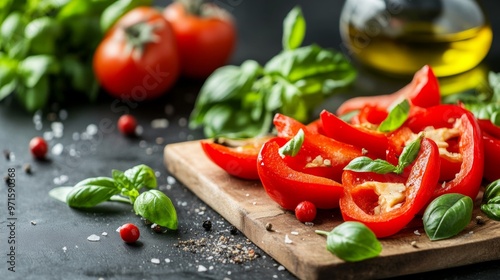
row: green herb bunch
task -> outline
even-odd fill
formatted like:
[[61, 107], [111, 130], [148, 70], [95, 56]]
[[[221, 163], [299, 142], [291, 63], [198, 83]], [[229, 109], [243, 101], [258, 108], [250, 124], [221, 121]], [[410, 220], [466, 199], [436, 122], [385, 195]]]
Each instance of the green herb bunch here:
[[296, 7], [289, 12], [283, 23], [284, 30], [283, 37], [283, 51], [275, 56], [263, 66], [252, 60], [247, 60], [240, 66], [227, 66], [217, 69], [205, 82], [200, 91], [193, 111], [190, 118], [190, 127], [194, 129], [203, 126], [205, 135], [209, 137], [222, 136], [232, 138], [246, 138], [265, 134], [269, 132], [274, 114], [279, 112], [303, 122], [307, 121], [315, 107], [322, 103], [326, 97], [351, 84], [356, 76], [356, 72], [347, 59], [339, 52], [322, 48], [317, 45], [301, 46], [305, 35], [306, 23], [300, 8]]
[[[112, 178], [106, 177], [98, 177], [85, 179], [72, 187], [60, 187], [52, 189], [48, 194], [55, 198], [66, 203], [71, 207], [78, 208], [90, 208], [107, 201], [112, 201], [128, 203], [132, 204], [136, 214], [153, 223], [171, 229], [176, 230], [178, 226], [177, 214], [174, 206], [169, 197], [157, 189], [157, 182], [154, 171], [148, 166], [144, 165], [137, 165], [123, 172], [118, 170], [112, 170]], [[141, 193], [142, 188], [148, 189]]]
[[99, 87], [92, 70], [92, 57], [95, 49], [105, 33], [119, 17], [131, 9], [140, 5], [150, 5], [153, 0], [1, 0], [0, 5], [0, 101], [13, 94], [27, 111], [31, 112], [45, 107], [49, 101], [65, 102], [80, 96], [92, 101], [96, 98]]

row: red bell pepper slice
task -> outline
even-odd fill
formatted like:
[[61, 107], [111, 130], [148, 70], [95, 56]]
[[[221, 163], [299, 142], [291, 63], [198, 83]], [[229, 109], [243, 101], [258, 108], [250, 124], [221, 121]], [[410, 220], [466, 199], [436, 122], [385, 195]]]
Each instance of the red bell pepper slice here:
[[264, 142], [270, 138], [256, 138], [254, 139], [248, 140], [243, 144], [232, 147], [216, 143], [211, 140], [203, 140], [200, 142], [203, 150], [210, 160], [230, 174], [236, 177], [244, 179], [253, 180], [259, 179], [256, 163], [258, 154]]
[[332, 113], [324, 109], [320, 114], [321, 119], [323, 123], [323, 130], [326, 136], [330, 137], [338, 141], [356, 146], [357, 147], [363, 148], [368, 152], [380, 158], [384, 158], [385, 159], [388, 146], [388, 137], [383, 133], [354, 126], [347, 123]]
[[406, 98], [409, 100], [412, 105], [426, 108], [441, 104], [441, 98], [439, 88], [439, 83], [430, 66], [426, 65], [415, 73], [412, 80], [409, 84], [397, 91], [391, 94], [372, 96], [367, 96], [355, 97], [347, 100], [337, 109], [336, 114], [341, 115], [348, 113], [355, 110], [359, 110], [368, 105], [377, 107], [381, 109], [388, 109], [393, 104], [399, 100]]
[[[439, 152], [436, 144], [431, 140], [424, 138], [421, 143], [421, 147], [418, 156], [412, 165], [409, 175], [406, 179], [402, 176], [393, 173], [381, 175], [369, 172], [364, 173], [360, 173], [352, 171], [346, 171], [343, 173], [342, 182], [344, 186], [344, 195], [340, 200], [340, 210], [345, 221], [355, 220], [363, 223], [374, 232], [377, 237], [382, 238], [395, 234], [405, 227], [429, 202], [434, 193], [435, 187], [438, 181], [438, 177], [440, 165], [439, 160]], [[377, 193], [374, 186], [381, 183], [394, 183], [404, 187], [400, 190], [403, 195], [396, 205], [385, 210], [380, 208], [380, 201], [385, 204], [384, 200], [389, 201], [382, 193]]]
[[487, 181], [492, 182], [496, 180], [500, 179], [500, 174], [499, 170], [500, 162], [500, 128], [487, 119], [478, 119], [477, 121], [481, 129], [483, 138], [484, 150], [484, 165], [483, 178]]
[[[458, 128], [460, 134], [456, 143], [451, 143], [451, 152], [459, 152], [463, 160], [462, 160], [459, 171], [454, 175], [450, 181], [446, 181], [436, 187], [434, 198], [446, 193], [459, 193], [475, 199], [479, 192], [483, 175], [484, 165], [484, 146], [481, 130], [473, 114], [467, 110], [457, 105], [439, 105], [421, 111], [408, 119], [407, 124], [415, 133], [422, 131], [425, 127], [432, 126], [435, 128], [452, 128], [456, 121], [461, 122]], [[445, 163], [443, 161], [443, 169]]]
[[[284, 138], [276, 138], [265, 143], [262, 148], [257, 159], [257, 169], [263, 186], [268, 195], [283, 208], [287, 210], [294, 210], [297, 205], [303, 201], [311, 201], [317, 208], [324, 209], [329, 209], [338, 207], [339, 199], [343, 192], [343, 186], [339, 183], [333, 180], [323, 177], [313, 175], [298, 171], [292, 168], [287, 160], [290, 156], [281, 157], [279, 153], [279, 147], [288, 140]], [[298, 153], [305, 152], [302, 148]], [[304, 140], [304, 145], [308, 145]]]
[[[296, 135], [301, 128], [304, 132], [305, 136], [303, 145], [297, 156], [293, 157], [285, 157], [285, 162], [293, 169], [297, 171], [309, 174], [328, 178], [340, 182], [343, 169], [351, 160], [362, 155], [362, 149], [348, 144], [337, 141], [333, 139], [317, 133], [315, 130], [290, 117], [277, 113], [273, 121], [279, 137], [288, 139]], [[328, 160], [328, 166], [319, 164], [321, 160]]]
[[350, 123], [353, 124], [359, 124], [357, 125], [364, 123], [379, 124], [387, 118], [388, 114], [388, 113], [387, 109], [383, 108], [383, 109], [376, 106], [371, 105], [367, 105], [362, 108], [361, 108], [359, 113], [351, 118]]

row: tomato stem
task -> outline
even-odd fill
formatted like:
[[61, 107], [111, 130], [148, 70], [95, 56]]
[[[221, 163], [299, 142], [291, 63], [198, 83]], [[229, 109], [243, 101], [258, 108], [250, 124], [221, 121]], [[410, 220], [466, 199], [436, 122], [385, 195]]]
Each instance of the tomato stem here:
[[153, 24], [146, 21], [141, 21], [134, 24], [123, 28], [125, 34], [127, 38], [127, 50], [132, 54], [132, 58], [137, 61], [141, 58], [144, 50], [146, 46], [150, 43], [156, 43], [159, 39], [155, 32], [159, 24]]
[[203, 5], [205, 1], [203, 0], [176, 0], [176, 2], [179, 2], [189, 14], [197, 16], [202, 16], [203, 14]]

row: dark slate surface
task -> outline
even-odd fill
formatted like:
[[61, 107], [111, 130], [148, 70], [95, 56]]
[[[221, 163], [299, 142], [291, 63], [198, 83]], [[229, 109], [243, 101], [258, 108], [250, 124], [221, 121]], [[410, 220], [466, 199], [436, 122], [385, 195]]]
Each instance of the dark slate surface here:
[[[15, 230], [11, 233], [7, 216], [7, 187], [0, 188], [0, 261], [1, 279], [241, 279], [294, 279], [293, 275], [280, 268], [279, 264], [253, 244], [248, 244], [245, 236], [240, 233], [230, 234], [231, 225], [208, 207], [168, 173], [163, 164], [162, 153], [164, 144], [202, 138], [201, 131], [190, 131], [185, 124], [200, 86], [199, 82], [181, 81], [171, 93], [157, 101], [138, 104], [135, 108], [122, 104], [116, 106], [105, 96], [96, 104], [55, 106], [41, 114], [43, 128], [37, 131], [32, 116], [21, 111], [11, 99], [0, 103], [0, 149], [11, 151], [11, 159], [0, 158], [0, 173], [4, 178], [9, 168], [15, 168], [16, 188]], [[173, 200], [179, 214], [179, 231], [156, 234], [145, 226], [132, 212], [130, 205], [106, 204], [87, 211], [74, 210], [48, 196], [48, 190], [59, 185], [71, 185], [87, 177], [110, 176], [111, 169], [124, 170], [140, 163], [145, 163], [157, 171], [160, 188]], [[316, 42], [323, 46], [337, 48], [340, 44], [337, 24], [342, 1], [218, 1], [229, 6], [237, 19], [239, 31], [239, 45], [232, 62], [239, 65], [245, 58], [265, 62], [281, 49], [281, 23], [288, 10], [297, 3], [302, 6], [308, 23], [307, 43]], [[253, 249], [262, 257], [241, 264], [223, 263], [214, 259], [214, 246], [205, 247], [211, 252], [190, 252], [176, 246], [180, 240], [207, 238], [210, 243], [222, 236], [233, 239], [229, 244], [241, 244], [249, 249]], [[500, 272], [500, 261], [493, 261], [457, 268], [413, 275], [414, 279], [437, 278], [442, 279], [494, 279]], [[31, 138], [51, 130], [51, 124], [62, 114], [63, 136], [49, 141], [51, 148], [60, 143], [64, 151], [59, 155], [50, 154], [48, 161], [35, 161], [28, 152], [28, 143]], [[136, 115], [144, 131], [138, 138], [126, 138], [119, 134], [114, 125], [119, 116], [127, 110]], [[124, 244], [115, 230], [126, 221], [140, 224], [141, 234], [140, 242], [134, 246]], [[486, 61], [497, 72], [500, 59], [500, 45], [495, 37], [493, 48]], [[495, 1], [487, 1], [495, 32], [500, 32], [500, 19], [493, 14], [500, 6]], [[15, 272], [7, 271], [10, 251], [8, 242], [10, 235], [15, 239]], [[167, 119], [169, 124], [166, 129], [153, 129], [150, 124], [153, 119]], [[82, 133], [87, 131], [89, 125], [97, 127], [97, 133], [90, 139], [81, 139]], [[205, 231], [201, 224], [209, 218], [213, 224], [212, 231]], [[399, 87], [399, 83], [385, 85], [377, 90], [384, 91]], [[93, 234], [101, 236], [100, 242], [88, 242], [87, 237]], [[326, 106], [337, 106], [342, 97], [333, 98]], [[23, 169], [24, 164], [30, 164], [34, 172], [27, 174]], [[199, 264], [206, 267], [208, 271], [198, 272]], [[152, 264], [151, 258], [158, 258], [161, 264]], [[161, 5], [170, 1], [156, 1]], [[160, 136], [165, 142], [157, 142]]]

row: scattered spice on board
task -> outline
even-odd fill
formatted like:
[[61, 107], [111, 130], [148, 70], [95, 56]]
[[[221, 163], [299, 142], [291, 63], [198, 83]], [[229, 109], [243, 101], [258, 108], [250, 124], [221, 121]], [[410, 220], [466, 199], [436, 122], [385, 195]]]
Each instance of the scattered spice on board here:
[[201, 257], [214, 262], [223, 263], [230, 263], [239, 264], [256, 259], [261, 255], [255, 251], [251, 242], [247, 238], [245, 244], [237, 243], [235, 241], [232, 237], [221, 235], [219, 238], [205, 237], [197, 239], [179, 240], [176, 246], [181, 250], [195, 254], [201, 254]]

